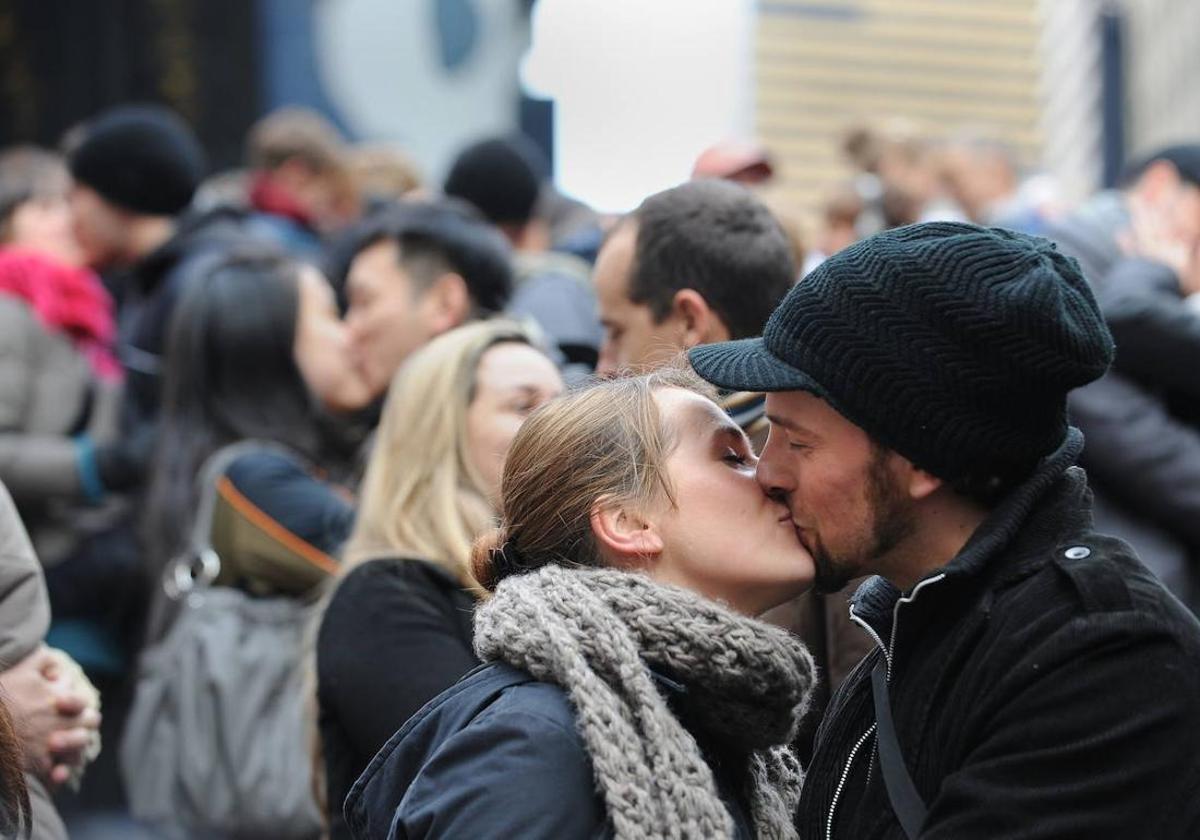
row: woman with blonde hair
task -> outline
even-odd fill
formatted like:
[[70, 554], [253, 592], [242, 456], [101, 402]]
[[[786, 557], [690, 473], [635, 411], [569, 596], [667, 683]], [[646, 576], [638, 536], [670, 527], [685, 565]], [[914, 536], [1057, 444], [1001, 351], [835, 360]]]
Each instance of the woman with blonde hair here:
[[744, 432], [725, 415], [695, 378], [669, 371], [602, 384], [555, 400], [534, 414], [514, 438], [503, 473], [500, 527], [476, 543], [476, 579], [494, 594], [476, 611], [474, 647], [487, 663], [429, 703], [392, 737], [351, 791], [345, 810], [354, 838], [391, 838], [749, 838], [791, 840], [802, 775], [788, 747], [814, 683], [812, 659], [797, 638], [754, 617], [806, 590], [816, 573], [784, 502], [766, 495], [755, 479], [756, 459]]
[[465, 326], [439, 337], [411, 357], [394, 376], [362, 487], [356, 525], [344, 548], [342, 576], [324, 614], [316, 642], [318, 722], [324, 752], [332, 837], [348, 836], [340, 812], [347, 791], [380, 747], [411, 714], [478, 664], [472, 646], [472, 614], [479, 589], [470, 572], [471, 545], [477, 536], [493, 525], [504, 455], [526, 415], [563, 389], [557, 368], [519, 325], [496, 320]]

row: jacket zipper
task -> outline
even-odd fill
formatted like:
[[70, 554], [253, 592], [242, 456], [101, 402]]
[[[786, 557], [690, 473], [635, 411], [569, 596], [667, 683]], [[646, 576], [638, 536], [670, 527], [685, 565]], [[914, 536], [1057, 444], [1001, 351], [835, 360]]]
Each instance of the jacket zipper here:
[[872, 724], [870, 728], [862, 735], [851, 751], [836, 789], [832, 800], [827, 820], [827, 831], [826, 836], [827, 840], [832, 840], [833, 832], [833, 825], [837, 804], [846, 782], [856, 755], [862, 746], [875, 731], [876, 725]]
[[[885, 646], [877, 632], [869, 624], [854, 613], [852, 605], [849, 609], [849, 615], [852, 621], [864, 629], [882, 651], [886, 664], [886, 680], [890, 682], [894, 652], [899, 609], [902, 604], [913, 602], [919, 593], [925, 586], [938, 582], [944, 578], [945, 574], [941, 573], [918, 583], [910, 594], [899, 599], [893, 609], [893, 624], [889, 645]], [[837, 805], [857, 754], [865, 742], [877, 730], [874, 722], [851, 750], [831, 802], [827, 822], [826, 840], [833, 840], [833, 826]]]

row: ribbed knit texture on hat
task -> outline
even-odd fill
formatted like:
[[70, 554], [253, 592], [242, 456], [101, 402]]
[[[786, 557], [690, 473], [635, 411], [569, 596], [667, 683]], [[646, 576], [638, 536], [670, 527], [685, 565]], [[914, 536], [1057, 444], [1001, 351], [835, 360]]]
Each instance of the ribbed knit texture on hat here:
[[1067, 427], [1066, 392], [1100, 377], [1111, 361], [1114, 343], [1076, 261], [1058, 252], [1050, 241], [1001, 229], [954, 223], [926, 223], [899, 228], [870, 237], [827, 259], [795, 287], [772, 316], [763, 334], [768, 351], [814, 379], [833, 406], [879, 441], [936, 475], [953, 481], [969, 476], [1019, 477], [1062, 442]]
[[205, 171], [204, 153], [195, 135], [179, 116], [162, 106], [121, 106], [104, 113], [86, 127], [83, 140], [69, 155], [70, 170], [76, 180], [90, 187], [111, 203], [129, 210], [150, 215], [174, 216], [189, 205]]

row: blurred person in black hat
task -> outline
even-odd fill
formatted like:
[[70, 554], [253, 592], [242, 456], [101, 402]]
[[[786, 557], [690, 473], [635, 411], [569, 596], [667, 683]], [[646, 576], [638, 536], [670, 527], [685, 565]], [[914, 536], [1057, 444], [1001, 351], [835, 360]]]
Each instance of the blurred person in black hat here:
[[1158, 149], [1133, 162], [1118, 189], [1099, 192], [1076, 212], [1052, 225], [1048, 234], [1081, 262], [1118, 345], [1114, 367], [1104, 378], [1072, 393], [1069, 410], [1088, 440], [1080, 462], [1091, 476], [1097, 526], [1129, 542], [1164, 584], [1196, 611], [1200, 606], [1200, 390], [1193, 373], [1200, 360], [1200, 313], [1186, 304], [1200, 286], [1200, 144], [1179, 144]]
[[1200, 749], [1200, 624], [1159, 584], [1126, 544], [1092, 530], [1087, 478], [1076, 465], [1083, 436], [1067, 422], [1067, 393], [1103, 375], [1113, 357], [1113, 340], [1079, 266], [1044, 239], [962, 223], [924, 223], [877, 234], [834, 254], [791, 291], [770, 319], [762, 338], [696, 347], [688, 355], [699, 374], [720, 387], [765, 390], [771, 430], [756, 471], [763, 489], [788, 503], [799, 538], [815, 557], [817, 588], [834, 591], [859, 575], [874, 574], [851, 599], [850, 616], [876, 640], [876, 648], [838, 689], [822, 722], [796, 820], [803, 837], [901, 838], [1124, 836], [1186, 839], [1200, 830], [1196, 756]]
[[[102, 736], [112, 744], [120, 737], [130, 697], [132, 665], [141, 644], [151, 582], [147, 555], [138, 535], [140, 505], [160, 429], [163, 358], [167, 328], [185, 280], [243, 238], [240, 214], [224, 208], [201, 214], [190, 211], [193, 195], [205, 171], [205, 156], [193, 132], [177, 114], [157, 105], [113, 107], [73, 131], [65, 150], [72, 183], [68, 197], [74, 231], [87, 264], [101, 273], [116, 302], [116, 353], [125, 380], [116, 413], [116, 435], [108, 442], [85, 432], [74, 437], [71, 457], [82, 496], [104, 514], [103, 520], [78, 519], [90, 531], [77, 550], [46, 572], [54, 620], [51, 637], [83, 665], [106, 698]], [[80, 810], [124, 808], [124, 798], [112, 751], [101, 754], [99, 767], [87, 777], [75, 806]]]
[[1089, 281], [1096, 287], [1101, 286], [1114, 265], [1127, 255], [1121, 237], [1131, 226], [1131, 209], [1137, 205], [1158, 207], [1170, 216], [1170, 225], [1179, 236], [1194, 240], [1200, 238], [1200, 144], [1179, 144], [1158, 149], [1134, 161], [1125, 171], [1118, 187], [1098, 192], [1073, 213], [1053, 223], [1047, 235], [1076, 257]]
[[345, 318], [352, 355], [373, 399], [383, 396], [395, 372], [413, 352], [439, 335], [465, 323], [503, 312], [512, 292], [512, 271], [508, 244], [494, 228], [482, 220], [470, 206], [455, 200], [404, 202], [374, 214], [354, 228], [340, 247], [346, 268], [345, 291], [349, 306]]
[[461, 151], [451, 165], [442, 188], [446, 194], [469, 202], [506, 236], [514, 251], [514, 289], [507, 313], [521, 319], [531, 319], [550, 340], [569, 380], [590, 372], [595, 368], [603, 335], [598, 318], [596, 299], [589, 277], [589, 266], [581, 258], [552, 249], [550, 225], [539, 214], [539, 201], [547, 184], [547, 164], [533, 144], [521, 136], [480, 140]]
[[244, 238], [236, 215], [225, 209], [195, 216], [187, 213], [194, 193], [206, 171], [205, 157], [196, 136], [178, 115], [160, 106], [122, 106], [104, 113], [82, 127], [74, 147], [68, 151], [68, 163], [74, 182], [70, 195], [74, 229], [89, 266], [105, 273], [118, 301], [118, 351], [127, 379], [121, 422], [122, 445], [92, 452], [84, 441], [80, 451], [82, 469], [97, 499], [107, 492], [133, 489], [141, 485], [149, 462], [161, 396], [161, 370], [166, 328], [183, 280], [205, 257], [213, 257]]

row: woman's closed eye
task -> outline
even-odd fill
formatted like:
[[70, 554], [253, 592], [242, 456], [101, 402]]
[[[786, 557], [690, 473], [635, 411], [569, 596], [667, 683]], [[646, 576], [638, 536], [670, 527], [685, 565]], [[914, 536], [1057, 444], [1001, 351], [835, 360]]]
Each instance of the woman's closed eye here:
[[736, 466], [752, 466], [757, 462], [757, 458], [751, 454], [729, 447], [722, 456], [722, 460]]
[[539, 408], [555, 396], [554, 394], [549, 394], [528, 392], [524, 395], [513, 400], [509, 405], [510, 409], [521, 416], [526, 416]]

